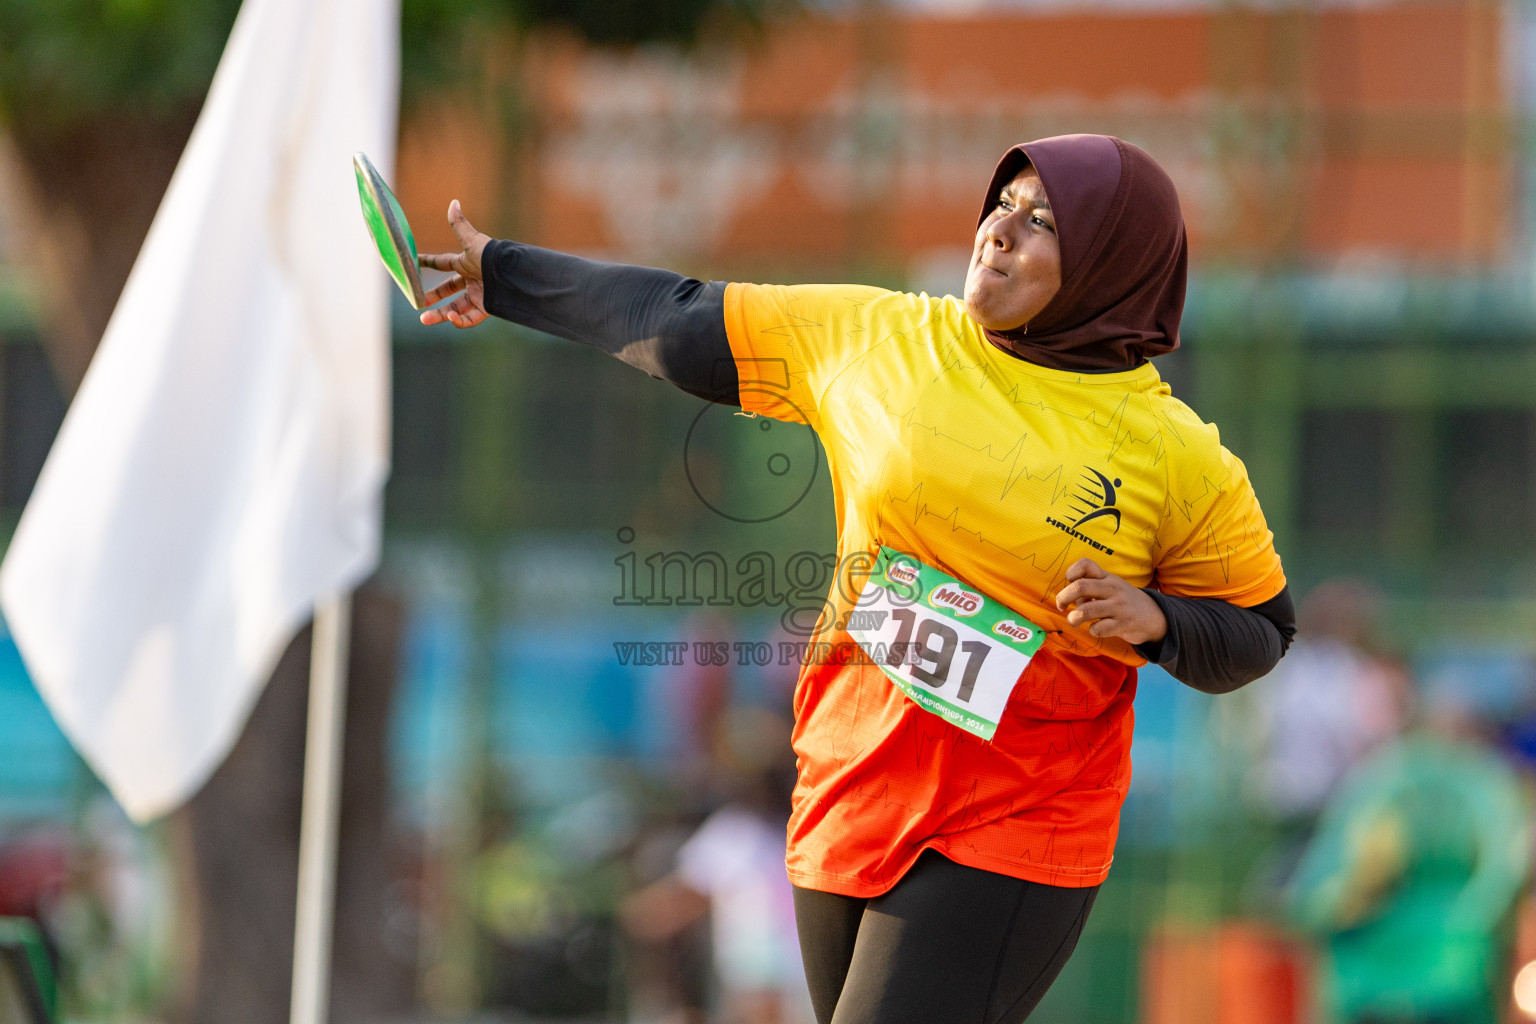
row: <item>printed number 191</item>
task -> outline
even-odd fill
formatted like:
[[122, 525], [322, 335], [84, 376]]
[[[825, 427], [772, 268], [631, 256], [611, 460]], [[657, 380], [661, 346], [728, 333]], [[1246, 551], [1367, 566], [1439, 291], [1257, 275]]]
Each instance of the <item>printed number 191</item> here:
[[974, 640], [960, 641], [957, 632], [941, 619], [923, 617], [920, 622], [916, 612], [909, 608], [892, 610], [892, 618], [899, 623], [898, 634], [886, 658], [886, 665], [899, 669], [907, 663], [913, 679], [933, 689], [941, 689], [947, 684], [957, 645], [965, 656], [965, 664], [957, 697], [961, 701], [969, 701], [982, 665], [991, 648], [986, 643]]

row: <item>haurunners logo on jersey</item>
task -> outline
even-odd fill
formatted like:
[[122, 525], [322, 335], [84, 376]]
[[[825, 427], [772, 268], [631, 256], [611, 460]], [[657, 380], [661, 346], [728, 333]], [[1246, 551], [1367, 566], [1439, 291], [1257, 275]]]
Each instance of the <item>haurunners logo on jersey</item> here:
[[1004, 619], [993, 625], [993, 632], [1019, 643], [1028, 643], [1034, 636], [1034, 631], [1028, 626], [1018, 623], [1012, 619]]
[[1122, 487], [1122, 480], [1117, 477], [1112, 479], [1095, 468], [1084, 466], [1087, 472], [1081, 475], [1083, 481], [1070, 494], [1071, 508], [1076, 518], [1070, 524], [1049, 516], [1045, 517], [1047, 523], [1107, 554], [1114, 554], [1112, 548], [1080, 532], [1081, 528], [1097, 521], [1104, 526], [1113, 518], [1113, 533], [1117, 533], [1121, 525], [1121, 511], [1117, 506], [1118, 488]]
[[931, 590], [928, 596], [929, 604], [936, 608], [947, 608], [958, 616], [967, 617], [975, 615], [984, 606], [984, 600], [981, 595], [970, 591], [951, 583], [944, 583]]

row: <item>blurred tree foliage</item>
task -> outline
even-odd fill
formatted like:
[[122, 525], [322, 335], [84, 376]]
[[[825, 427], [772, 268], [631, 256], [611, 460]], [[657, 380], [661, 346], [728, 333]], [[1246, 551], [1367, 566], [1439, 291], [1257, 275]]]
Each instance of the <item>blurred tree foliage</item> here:
[[[175, 117], [190, 103], [201, 102], [239, 7], [239, 0], [0, 0], [0, 122], [24, 122], [30, 127], [63, 129], [104, 116]], [[599, 45], [626, 45], [656, 41], [689, 44], [713, 21], [756, 22], [770, 0], [402, 0], [402, 37], [405, 98], [408, 103], [425, 90], [449, 84], [471, 72], [474, 44], [499, 28], [562, 26]]]
[[0, 111], [7, 121], [25, 124], [31, 132], [51, 127], [64, 130], [107, 113], [126, 113], [141, 117], [177, 115], [188, 102], [201, 100], [219, 58], [239, 4], [237, 0], [0, 0]]

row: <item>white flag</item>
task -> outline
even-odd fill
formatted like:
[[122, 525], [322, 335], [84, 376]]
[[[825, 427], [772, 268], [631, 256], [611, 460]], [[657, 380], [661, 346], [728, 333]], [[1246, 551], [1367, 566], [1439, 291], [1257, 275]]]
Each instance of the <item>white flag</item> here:
[[387, 176], [393, 163], [399, 65], [397, 0], [245, 0], [201, 115], [87, 375], [69, 410], [0, 571], [0, 606], [36, 685], [65, 733], [135, 820], [167, 813], [197, 790], [227, 754], [282, 650], [319, 599], [351, 588], [378, 563], [382, 487], [388, 471], [388, 284], [361, 217], [350, 157], [365, 150]]

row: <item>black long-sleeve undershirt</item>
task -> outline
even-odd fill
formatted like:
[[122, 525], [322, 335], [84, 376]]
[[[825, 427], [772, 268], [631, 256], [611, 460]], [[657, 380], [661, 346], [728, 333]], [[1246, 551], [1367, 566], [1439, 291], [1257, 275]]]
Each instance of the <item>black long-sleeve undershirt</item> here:
[[1295, 633], [1295, 613], [1288, 586], [1272, 599], [1247, 609], [1221, 600], [1179, 597], [1148, 589], [1144, 591], [1163, 609], [1168, 631], [1162, 640], [1136, 646], [1137, 652], [1181, 681], [1206, 693], [1219, 694], [1235, 690], [1270, 672], [1285, 653]]
[[[651, 375], [707, 400], [739, 406], [739, 380], [724, 324], [724, 282], [703, 282], [663, 270], [595, 261], [533, 246], [499, 240], [488, 243], [482, 255], [486, 310], [500, 318], [600, 349]], [[1283, 655], [1295, 631], [1294, 612], [1288, 590], [1249, 610], [1220, 600], [1183, 598], [1148, 590], [1167, 618], [1168, 632], [1161, 641], [1137, 646], [1137, 651], [1184, 683], [1208, 693], [1228, 693], [1269, 672]]]
[[670, 271], [595, 261], [533, 246], [500, 240], [488, 243], [482, 255], [486, 310], [494, 315], [522, 325], [600, 349], [657, 378], [707, 400], [739, 406], [739, 381], [724, 325], [724, 282], [702, 282]]

